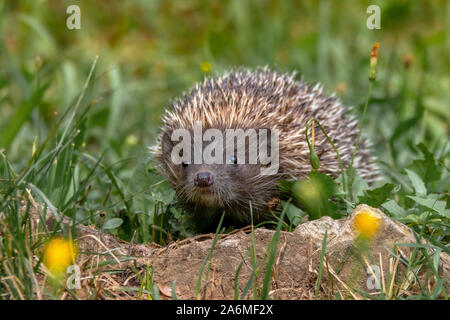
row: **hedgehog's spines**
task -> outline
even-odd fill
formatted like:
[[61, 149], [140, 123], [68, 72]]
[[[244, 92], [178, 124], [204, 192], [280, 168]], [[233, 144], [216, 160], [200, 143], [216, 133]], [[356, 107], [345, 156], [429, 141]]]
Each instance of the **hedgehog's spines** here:
[[[271, 72], [267, 66], [252, 71], [240, 68], [231, 71], [218, 78], [206, 78], [201, 85], [197, 84], [190, 93], [185, 93], [181, 99], [174, 100], [172, 107], [173, 112], [168, 112], [163, 120], [165, 125], [174, 122], [188, 128], [194, 120], [203, 121], [210, 127], [214, 126], [214, 120], [219, 120], [223, 126], [235, 127], [256, 125], [264, 123], [264, 125], [276, 124], [281, 121], [279, 128], [286, 128], [283, 123], [289, 123], [294, 118], [301, 127], [309, 118], [314, 117], [321, 121], [333, 120], [333, 125], [339, 125], [338, 120], [342, 119], [344, 110], [336, 96], [325, 97], [322, 92], [322, 88], [319, 83], [309, 86], [295, 80], [296, 73], [286, 74], [281, 74], [277, 72]], [[350, 121], [346, 121], [347, 130], [357, 128], [354, 117], [346, 116]], [[249, 122], [245, 124], [239, 122], [244, 115]], [[338, 140], [340, 132], [336, 132], [334, 136]], [[283, 94], [291, 94], [291, 96], [283, 96]], [[333, 137], [333, 131], [328, 134]], [[348, 144], [349, 141], [342, 141]], [[297, 95], [292, 95], [293, 91]]]
[[[336, 146], [346, 167], [350, 164], [359, 130], [355, 117], [347, 113], [336, 95], [326, 96], [320, 83], [309, 85], [300, 80], [296, 80], [297, 76], [296, 72], [288, 73], [280, 73], [265, 66], [253, 71], [241, 68], [233, 69], [221, 76], [213, 78], [207, 77], [179, 98], [171, 101], [170, 108], [163, 117], [162, 134], [170, 134], [174, 129], [181, 128], [191, 129], [196, 121], [201, 121], [204, 130], [211, 128], [236, 128], [249, 129], [270, 128], [279, 130], [279, 171], [273, 179], [297, 179], [307, 176], [311, 169], [309, 161], [309, 150], [306, 143], [304, 133], [306, 122], [315, 117], [319, 121]], [[316, 130], [315, 149], [321, 161], [320, 171], [336, 177], [340, 172], [339, 162], [333, 149], [320, 130]], [[365, 179], [372, 180], [377, 174], [370, 151], [371, 146], [364, 137], [354, 161], [354, 167]], [[193, 200], [187, 189], [180, 186], [172, 166], [163, 155], [162, 140], [160, 135], [158, 145], [154, 150], [155, 157], [161, 164], [160, 169], [169, 179], [181, 198]], [[247, 181], [256, 192], [263, 192], [273, 182], [262, 177], [255, 176]], [[215, 190], [219, 196], [218, 201], [222, 206], [228, 203], [227, 197], [220, 198], [227, 191], [227, 185]], [[252, 197], [256, 200], [260, 199], [253, 194], [246, 194], [245, 201]], [[261, 202], [254, 205], [261, 206]]]

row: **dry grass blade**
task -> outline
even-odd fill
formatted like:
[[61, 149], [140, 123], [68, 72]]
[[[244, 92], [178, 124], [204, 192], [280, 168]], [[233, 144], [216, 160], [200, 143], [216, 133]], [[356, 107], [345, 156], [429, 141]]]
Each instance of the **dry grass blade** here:
[[[324, 259], [325, 263], [327, 263], [329, 273], [340, 283], [355, 300], [361, 300], [363, 299], [360, 295], [355, 292], [343, 281], [340, 278], [330, 265], [327, 262], [327, 260], [325, 256]], [[343, 294], [342, 296], [344, 296]]]

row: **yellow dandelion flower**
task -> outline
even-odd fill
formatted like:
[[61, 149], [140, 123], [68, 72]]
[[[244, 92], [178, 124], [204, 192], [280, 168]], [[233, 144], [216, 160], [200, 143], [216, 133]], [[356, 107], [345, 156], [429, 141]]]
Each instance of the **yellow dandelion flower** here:
[[357, 213], [354, 219], [353, 224], [354, 229], [359, 233], [360, 238], [367, 239], [371, 238], [376, 234], [379, 229], [380, 225], [380, 218], [376, 213], [369, 209], [363, 209]]
[[206, 62], [202, 62], [201, 66], [200, 66], [202, 71], [205, 73], [209, 73], [211, 71], [212, 67], [212, 66], [209, 62], [205, 61]]
[[71, 240], [65, 239], [61, 237], [56, 237], [48, 242], [44, 249], [44, 255], [43, 262], [48, 269], [54, 274], [60, 274], [64, 272], [68, 266], [73, 265], [78, 254], [78, 248]]

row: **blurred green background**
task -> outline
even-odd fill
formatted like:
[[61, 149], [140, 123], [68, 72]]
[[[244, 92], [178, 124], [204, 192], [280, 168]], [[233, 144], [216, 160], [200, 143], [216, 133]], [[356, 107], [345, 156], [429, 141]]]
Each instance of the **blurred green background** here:
[[[355, 107], [351, 112], [359, 117], [367, 95], [369, 54], [374, 42], [380, 42], [378, 73], [364, 131], [373, 141], [386, 180], [393, 181], [398, 173], [421, 154], [416, 145], [422, 142], [440, 159], [449, 153], [450, 91], [450, 1], [281, 1], [269, 0], [199, 1], [187, 0], [165, 1], [116, 1], [108, 0], [86, 1], [2, 0], [0, 4], [0, 148], [4, 150], [13, 169], [18, 172], [24, 169], [32, 154], [51, 131], [60, 115], [75, 102], [83, 87], [95, 57], [100, 56], [92, 83], [82, 102], [90, 107], [83, 125], [83, 141], [73, 151], [83, 155], [70, 165], [71, 183], [81, 183], [84, 189], [74, 197], [76, 185], [59, 192], [60, 186], [47, 176], [35, 184], [57, 208], [64, 208], [101, 225], [108, 218], [117, 220], [103, 227], [117, 233], [117, 225], [122, 224], [123, 237], [130, 238], [132, 229], [144, 225], [140, 239], [149, 239], [145, 221], [155, 219], [155, 199], [166, 205], [173, 200], [173, 194], [168, 187], [152, 188], [160, 179], [149, 164], [147, 147], [155, 143], [161, 115], [169, 102], [198, 81], [237, 66], [255, 67], [268, 65], [281, 71], [296, 71], [308, 82], [322, 82], [325, 92], [337, 94], [346, 105]], [[366, 26], [367, 8], [372, 3], [381, 7], [381, 30], [369, 30]], [[81, 30], [67, 30], [67, 7], [73, 4], [79, 5], [81, 12]], [[101, 171], [93, 178], [88, 174], [101, 155]], [[438, 192], [448, 192], [448, 186], [434, 179]], [[68, 198], [77, 200], [68, 205]]]

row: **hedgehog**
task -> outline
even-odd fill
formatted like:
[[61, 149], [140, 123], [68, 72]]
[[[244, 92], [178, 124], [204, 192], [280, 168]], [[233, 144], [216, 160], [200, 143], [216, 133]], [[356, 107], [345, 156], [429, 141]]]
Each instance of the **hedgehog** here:
[[[157, 143], [152, 150], [158, 169], [168, 180], [175, 191], [179, 205], [191, 213], [200, 231], [213, 227], [224, 212], [225, 222], [236, 227], [240, 227], [267, 219], [277, 207], [280, 199], [279, 180], [297, 180], [306, 178], [312, 169], [310, 162], [310, 152], [305, 136], [305, 124], [312, 118], [317, 119], [334, 143], [341, 157], [344, 167], [348, 167], [352, 159], [359, 130], [357, 121], [350, 115], [335, 95], [325, 96], [320, 84], [310, 85], [297, 79], [297, 72], [281, 73], [265, 67], [256, 70], [238, 69], [232, 70], [219, 77], [207, 78], [177, 99], [173, 100], [163, 116], [161, 132]], [[314, 150], [320, 160], [319, 171], [335, 178], [341, 173], [337, 155], [317, 125], [315, 132]], [[367, 181], [372, 181], [378, 177], [369, 141], [362, 136], [352, 167]], [[265, 152], [257, 152], [257, 162], [253, 152], [259, 148]], [[240, 147], [236, 141], [242, 136]], [[236, 135], [228, 138], [230, 131]], [[204, 158], [214, 158], [208, 162]]]

